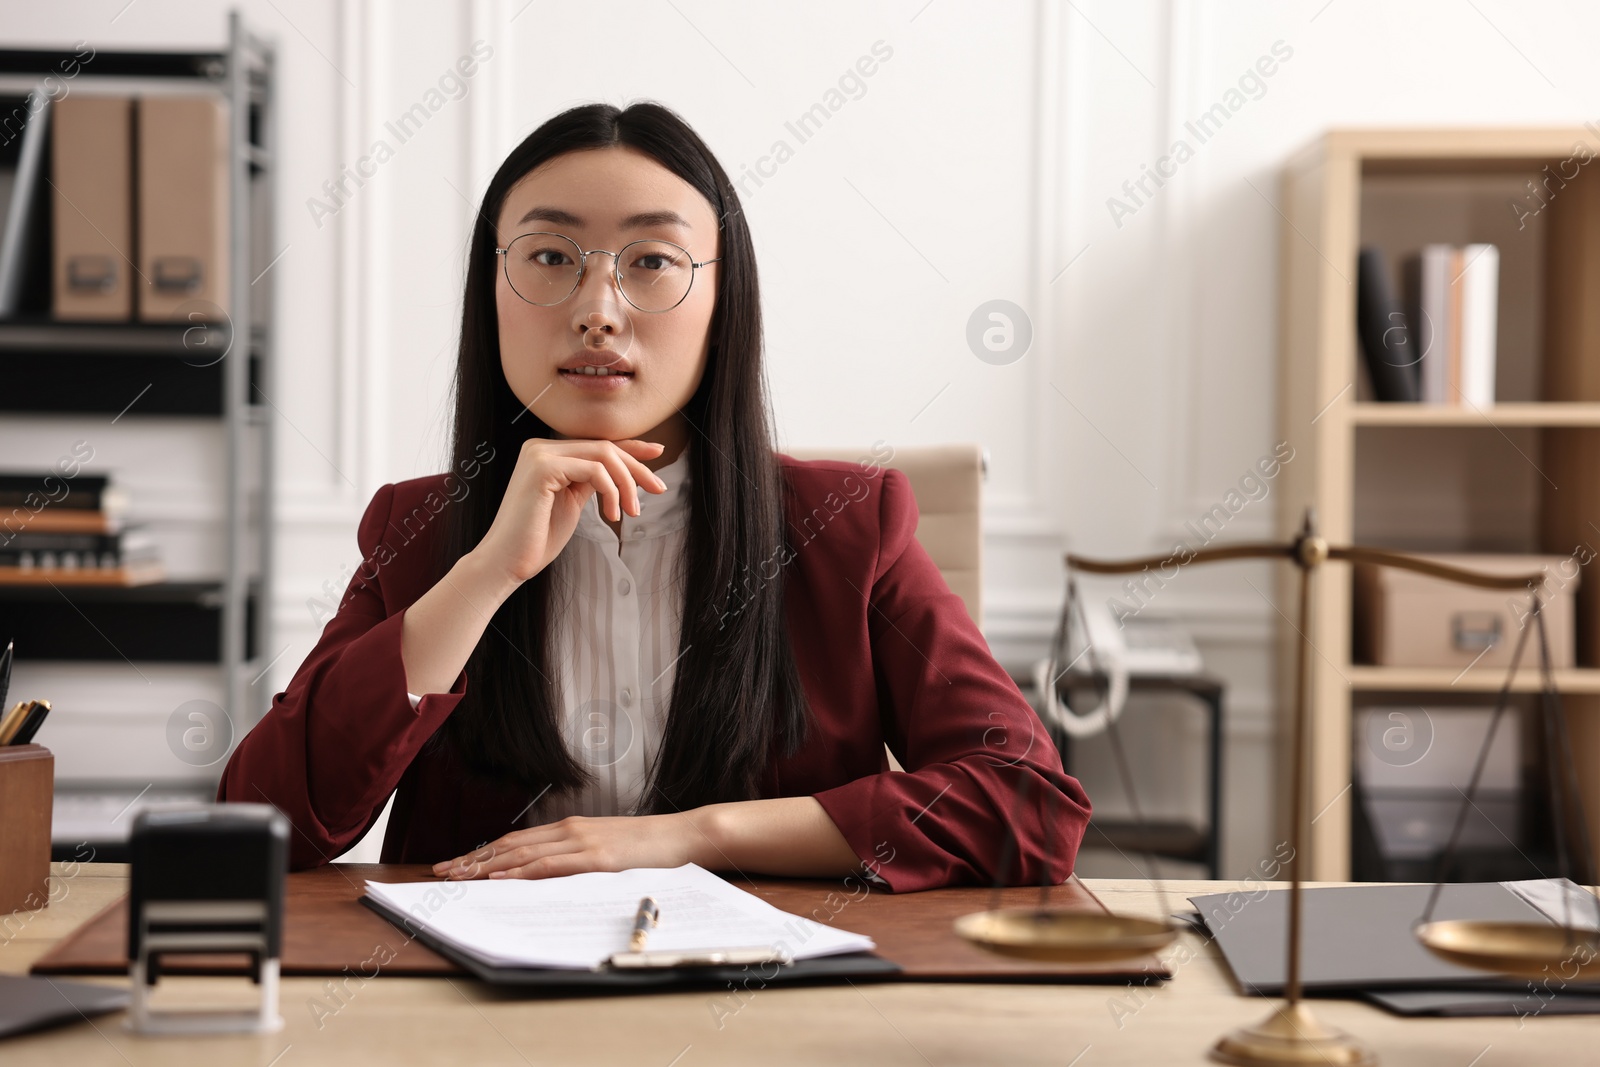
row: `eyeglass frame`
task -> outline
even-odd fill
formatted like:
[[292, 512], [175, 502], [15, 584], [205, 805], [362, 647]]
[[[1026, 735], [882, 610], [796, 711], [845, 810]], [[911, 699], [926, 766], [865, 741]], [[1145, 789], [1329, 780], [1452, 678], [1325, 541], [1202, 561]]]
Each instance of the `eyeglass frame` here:
[[[680, 306], [690, 293], [699, 268], [720, 262], [723, 256], [697, 263], [688, 249], [677, 243], [658, 238], [643, 238], [627, 243], [615, 252], [601, 249], [583, 250], [576, 240], [567, 235], [551, 231], [529, 231], [514, 237], [505, 248], [498, 247], [493, 250], [501, 260], [508, 285], [518, 297], [533, 306], [555, 307], [569, 299], [581, 288], [587, 267], [587, 257], [591, 254], [602, 253], [613, 257], [612, 276], [619, 293], [629, 305], [646, 314], [664, 313]], [[537, 235], [558, 237], [572, 244], [579, 252], [578, 271], [572, 289], [560, 299], [550, 304], [542, 304], [529, 300], [517, 291], [509, 276], [509, 260], [505, 258], [510, 250], [509, 245], [524, 237]], [[648, 242], [665, 244], [678, 248], [684, 253], [691, 265], [691, 280], [683, 295], [670, 307], [651, 311], [641, 308], [627, 295], [620, 273], [620, 254], [634, 244]]]

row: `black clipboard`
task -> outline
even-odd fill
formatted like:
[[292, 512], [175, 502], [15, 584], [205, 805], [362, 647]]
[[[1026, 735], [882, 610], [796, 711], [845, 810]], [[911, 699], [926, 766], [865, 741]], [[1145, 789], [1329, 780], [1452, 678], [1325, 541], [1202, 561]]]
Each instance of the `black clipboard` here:
[[359, 901], [408, 935], [482, 980], [496, 985], [553, 988], [571, 987], [628, 990], [677, 988], [708, 985], [726, 988], [729, 983], [787, 984], [837, 980], [843, 978], [892, 979], [904, 971], [900, 965], [869, 952], [845, 953], [775, 964], [714, 965], [630, 970], [590, 970], [489, 965], [412, 923], [408, 916], [365, 894]]

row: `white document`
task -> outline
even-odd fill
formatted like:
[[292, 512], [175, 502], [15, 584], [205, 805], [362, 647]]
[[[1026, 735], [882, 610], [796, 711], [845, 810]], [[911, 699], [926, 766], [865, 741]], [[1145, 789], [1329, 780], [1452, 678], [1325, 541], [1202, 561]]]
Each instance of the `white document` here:
[[594, 872], [540, 879], [508, 879], [387, 883], [366, 881], [367, 893], [432, 934], [492, 965], [581, 969], [598, 969], [614, 952], [626, 952], [641, 897], [652, 896], [659, 907], [659, 923], [649, 931], [646, 950], [687, 951], [777, 946], [795, 960], [873, 949], [873, 940], [785, 912], [691, 862], [677, 868], [635, 868], [620, 872]]

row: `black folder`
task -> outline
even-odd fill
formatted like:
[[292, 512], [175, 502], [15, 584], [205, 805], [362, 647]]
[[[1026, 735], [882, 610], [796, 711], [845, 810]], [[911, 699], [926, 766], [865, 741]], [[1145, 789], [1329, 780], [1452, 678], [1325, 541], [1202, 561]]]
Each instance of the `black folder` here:
[[1373, 991], [1362, 994], [1364, 999], [1394, 1014], [1409, 1017], [1506, 1017], [1535, 1018], [1543, 1016], [1600, 1014], [1600, 992], [1556, 991], [1553, 983], [1550, 991], [1514, 993], [1506, 991], [1456, 989], [1452, 990], [1403, 990]]
[[[1600, 983], [1566, 983], [1561, 990], [1539, 990], [1527, 979], [1493, 975], [1449, 963], [1431, 954], [1413, 935], [1413, 926], [1424, 913], [1432, 885], [1368, 885], [1303, 889], [1301, 976], [1306, 995], [1360, 997], [1401, 1015], [1524, 1015], [1544, 1003], [1542, 1014], [1600, 1014]], [[1276, 889], [1248, 893], [1216, 894], [1189, 898], [1245, 993], [1280, 996], [1285, 987], [1289, 891]], [[1542, 923], [1552, 921], [1499, 882], [1444, 885], [1432, 917], [1437, 920], [1464, 919]], [[1549, 998], [1557, 991], [1558, 1009]]]

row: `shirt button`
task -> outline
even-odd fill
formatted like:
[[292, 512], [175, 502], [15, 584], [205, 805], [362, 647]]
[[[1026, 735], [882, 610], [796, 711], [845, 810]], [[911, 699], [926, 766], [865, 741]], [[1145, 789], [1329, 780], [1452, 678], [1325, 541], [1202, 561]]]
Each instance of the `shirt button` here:
[[625, 596], [629, 594], [631, 589], [631, 584], [629, 580], [625, 578], [619, 581], [618, 586], [619, 593]]
[[631, 706], [632, 700], [632, 693], [631, 688], [623, 688], [620, 694], [620, 702], [624, 708]]
[[647, 528], [643, 525], [639, 525], [634, 528], [633, 536], [636, 538], [640, 538], [645, 536]]

